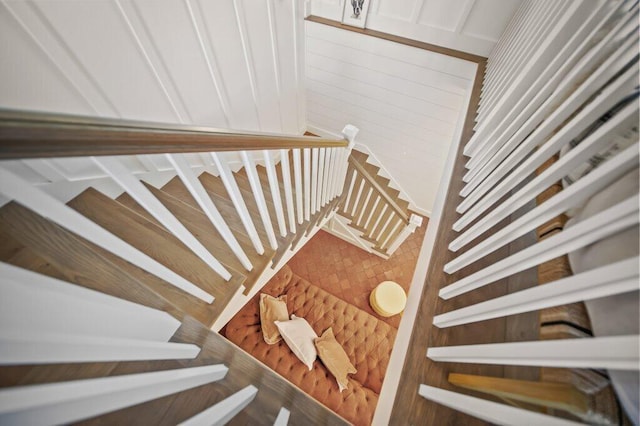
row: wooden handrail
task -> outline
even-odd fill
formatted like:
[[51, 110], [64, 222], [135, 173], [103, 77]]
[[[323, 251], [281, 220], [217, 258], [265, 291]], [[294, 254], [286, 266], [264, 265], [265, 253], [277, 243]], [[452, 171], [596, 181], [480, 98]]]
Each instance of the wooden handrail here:
[[365, 169], [363, 165], [359, 163], [356, 159], [351, 156], [349, 158], [349, 164], [356, 169], [358, 173], [362, 175], [373, 188], [384, 200], [403, 220], [407, 224], [409, 223], [410, 219], [406, 212], [400, 207], [397, 204], [387, 193], [384, 189], [369, 172]]
[[214, 128], [188, 125], [179, 125], [68, 115], [59, 115], [44, 113], [22, 111], [0, 110], [0, 159], [119, 155], [172, 153], [184, 153], [278, 149], [333, 147], [348, 147], [347, 139], [335, 139], [306, 136], [295, 136], [266, 133], [238, 132]]

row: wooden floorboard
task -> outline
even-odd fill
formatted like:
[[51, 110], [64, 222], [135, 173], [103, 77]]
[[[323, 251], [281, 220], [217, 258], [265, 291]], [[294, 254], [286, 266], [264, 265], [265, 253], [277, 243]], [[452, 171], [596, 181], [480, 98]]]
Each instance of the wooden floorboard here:
[[[85, 425], [138, 425], [143, 417], [145, 424], [164, 425], [174, 425], [191, 417], [248, 385], [255, 385], [258, 389], [257, 397], [246, 408], [228, 424], [233, 425], [272, 425], [282, 406], [291, 411], [290, 425], [343, 425], [347, 424], [343, 419], [304, 393], [273, 371], [218, 334], [212, 332], [193, 319], [187, 317], [171, 341], [196, 344], [203, 349], [195, 360], [167, 361], [159, 361], [148, 367], [149, 371], [180, 367], [191, 367], [223, 363], [230, 369], [225, 378], [219, 381], [183, 392], [117, 411], [79, 423]], [[121, 363], [109, 371], [110, 375], [140, 372], [139, 367], [132, 363]]]
[[227, 282], [198, 257], [177, 238], [172, 234], [152, 223], [128, 208], [90, 188], [68, 203], [73, 208], [106, 229], [215, 297], [215, 301], [209, 308], [211, 312], [209, 321], [216, 319], [244, 281], [244, 275], [236, 270], [226, 267], [233, 277]]
[[[440, 330], [431, 325], [434, 315], [505, 294], [509, 291], [509, 280], [505, 279], [445, 302], [437, 297], [441, 288], [509, 254], [509, 247], [505, 247], [452, 275], [448, 275], [443, 272], [444, 265], [460, 253], [470, 249], [472, 245], [457, 253], [451, 253], [445, 248], [457, 235], [451, 231], [453, 223], [461, 216], [454, 210], [461, 200], [459, 193], [463, 186], [462, 177], [466, 160], [462, 153], [465, 144], [473, 133], [474, 116], [478, 104], [484, 64], [480, 64], [476, 77], [466, 121], [451, 180], [436, 238], [436, 246], [431, 259], [420, 305], [412, 334], [410, 347], [406, 357], [391, 417], [391, 425], [421, 424], [430, 425], [472, 425], [485, 423], [475, 418], [427, 400], [418, 395], [419, 384], [425, 384], [485, 398], [485, 396], [450, 385], [447, 380], [448, 373], [452, 372], [502, 377], [507, 373], [501, 365], [456, 364], [433, 362], [426, 357], [427, 347], [466, 344], [504, 342], [507, 334], [514, 332], [503, 318]], [[498, 229], [508, 222], [503, 222], [494, 228]]]

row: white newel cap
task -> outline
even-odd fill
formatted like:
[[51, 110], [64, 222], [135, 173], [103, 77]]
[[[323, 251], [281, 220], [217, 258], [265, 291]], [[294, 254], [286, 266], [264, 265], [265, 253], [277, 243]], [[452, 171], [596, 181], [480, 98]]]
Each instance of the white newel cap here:
[[341, 133], [350, 143], [352, 146], [355, 142], [355, 138], [359, 131], [359, 129], [355, 126], [348, 124], [343, 129]]
[[423, 217], [415, 214], [411, 214], [409, 223], [416, 226], [414, 227], [419, 227], [422, 225], [423, 221]]

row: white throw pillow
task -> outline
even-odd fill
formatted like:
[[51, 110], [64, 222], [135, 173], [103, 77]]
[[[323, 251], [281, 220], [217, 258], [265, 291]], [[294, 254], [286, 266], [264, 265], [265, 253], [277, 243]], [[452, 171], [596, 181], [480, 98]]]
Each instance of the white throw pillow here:
[[284, 340], [295, 355], [307, 366], [309, 370], [312, 370], [314, 362], [317, 356], [317, 352], [315, 346], [314, 339], [319, 338], [307, 321], [303, 318], [299, 318], [291, 314], [291, 321], [275, 321], [275, 324]]

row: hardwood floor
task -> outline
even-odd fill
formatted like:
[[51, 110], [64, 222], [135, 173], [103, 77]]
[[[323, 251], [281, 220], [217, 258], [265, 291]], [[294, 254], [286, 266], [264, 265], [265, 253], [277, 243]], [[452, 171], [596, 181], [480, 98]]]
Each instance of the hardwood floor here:
[[[418, 388], [421, 383], [484, 398], [488, 396], [453, 386], [446, 379], [450, 372], [536, 380], [539, 369], [507, 367], [496, 365], [453, 364], [434, 362], [425, 357], [428, 347], [464, 344], [492, 343], [537, 339], [537, 315], [525, 314], [444, 329], [431, 326], [434, 315], [499, 296], [536, 284], [536, 269], [529, 270], [447, 301], [439, 299], [438, 293], [441, 288], [482, 268], [518, 249], [517, 245], [533, 237], [527, 235], [483, 259], [451, 275], [443, 273], [444, 265], [455, 256], [446, 247], [458, 235], [450, 229], [460, 215], [454, 210], [462, 199], [458, 194], [463, 185], [462, 178], [466, 158], [462, 153], [465, 144], [473, 134], [474, 119], [479, 99], [479, 92], [484, 71], [484, 63], [480, 63], [463, 132], [462, 142], [459, 147], [451, 180], [436, 238], [436, 248], [432, 257], [422, 296], [411, 339], [411, 344], [403, 365], [401, 378], [391, 416], [391, 425], [419, 424], [432, 425], [473, 425], [486, 423], [475, 418], [427, 400], [418, 395]], [[487, 234], [502, 227], [511, 220], [506, 219]], [[470, 249], [473, 245], [456, 254]]]

